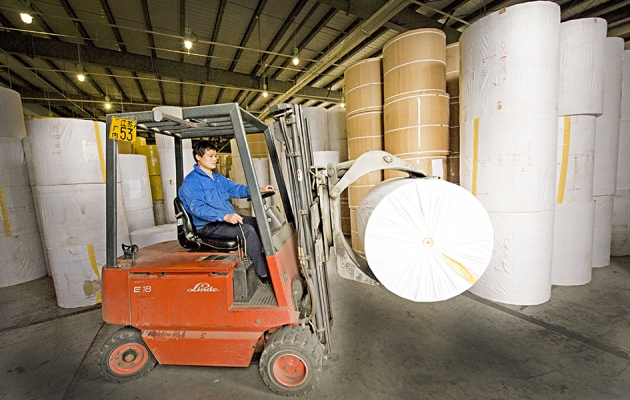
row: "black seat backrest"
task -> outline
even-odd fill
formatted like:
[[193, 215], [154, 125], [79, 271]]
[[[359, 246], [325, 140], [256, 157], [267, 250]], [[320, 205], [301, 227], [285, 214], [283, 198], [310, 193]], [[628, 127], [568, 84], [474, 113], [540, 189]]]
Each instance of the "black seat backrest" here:
[[228, 239], [214, 238], [201, 238], [197, 233], [191, 217], [185, 209], [179, 197], [175, 197], [174, 202], [175, 213], [177, 220], [177, 225], [178, 241], [182, 247], [195, 251], [231, 252], [237, 250], [239, 247], [240, 238], [238, 237]]

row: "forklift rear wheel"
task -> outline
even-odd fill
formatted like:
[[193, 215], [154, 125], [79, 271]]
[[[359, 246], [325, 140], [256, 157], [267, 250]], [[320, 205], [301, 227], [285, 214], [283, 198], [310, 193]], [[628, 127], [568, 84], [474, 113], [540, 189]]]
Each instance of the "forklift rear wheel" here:
[[141, 377], [147, 373], [154, 367], [157, 362], [155, 358], [146, 345], [139, 330], [129, 327], [125, 327], [115, 332], [102, 347], [100, 353], [99, 366], [103, 377], [108, 380], [120, 383], [131, 381]]
[[315, 385], [319, 379], [322, 369], [324, 350], [316, 335], [306, 328], [285, 326], [272, 334], [264, 349], [259, 362], [260, 372], [264, 381], [271, 389], [279, 394], [287, 396], [298, 396], [309, 392]]

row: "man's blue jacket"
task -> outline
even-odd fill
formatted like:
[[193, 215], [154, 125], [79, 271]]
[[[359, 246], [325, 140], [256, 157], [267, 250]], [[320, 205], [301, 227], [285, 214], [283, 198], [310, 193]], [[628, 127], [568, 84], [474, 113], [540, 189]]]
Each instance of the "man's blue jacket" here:
[[195, 164], [193, 170], [188, 174], [179, 189], [178, 194], [187, 212], [192, 215], [193, 223], [198, 230], [210, 222], [224, 221], [224, 216], [236, 212], [229, 200], [231, 198], [246, 198], [250, 196], [250, 191], [246, 185], [238, 184], [219, 174], [212, 173], [212, 178]]

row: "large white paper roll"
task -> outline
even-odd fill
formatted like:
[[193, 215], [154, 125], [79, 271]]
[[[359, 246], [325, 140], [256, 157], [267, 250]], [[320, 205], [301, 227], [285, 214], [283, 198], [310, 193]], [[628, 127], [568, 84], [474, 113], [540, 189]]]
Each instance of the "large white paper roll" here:
[[595, 218], [593, 244], [593, 268], [604, 267], [610, 265], [613, 217], [613, 202], [614, 194], [607, 196], [593, 196], [596, 202], [595, 211]]
[[507, 213], [489, 212], [495, 236], [492, 259], [485, 273], [481, 278], [469, 291], [474, 294], [487, 299], [507, 304], [522, 305], [535, 305], [543, 303], [549, 300], [551, 295], [551, 273], [554, 217], [554, 210], [540, 212], [526, 213]]
[[583, 285], [591, 281], [592, 272], [593, 236], [595, 208], [595, 201], [581, 203], [572, 203], [556, 204], [555, 213], [552, 270], [551, 283], [555, 285], [568, 286]]
[[338, 164], [340, 160], [339, 159], [339, 151], [319, 151], [313, 153], [314, 161], [314, 165], [326, 166], [330, 163]]
[[604, 107], [604, 71], [606, 67], [604, 60], [604, 50], [607, 31], [607, 21], [600, 18], [584, 18], [563, 22], [560, 29], [560, 55], [558, 112], [560, 116], [582, 114], [588, 114], [601, 115]]
[[[618, 151], [617, 168], [616, 191], [623, 190], [630, 190], [630, 120], [620, 120]], [[628, 57], [630, 57], [629, 53]]]
[[379, 184], [369, 191], [360, 203], [357, 213], [357, 221], [359, 236], [364, 246], [368, 264], [380, 282], [390, 291], [406, 299], [425, 302], [445, 300], [457, 295], [471, 287], [485, 271], [492, 255], [493, 241], [493, 231], [488, 215], [479, 201], [468, 192], [456, 185], [438, 179], [392, 179]]
[[29, 185], [29, 176], [24, 151], [24, 146], [21, 139], [0, 137], [0, 187], [13, 186], [25, 186]]
[[0, 137], [6, 137], [20, 139], [26, 136], [26, 131], [22, 106], [21, 98], [19, 93], [8, 88], [0, 87], [0, 103], [3, 107], [0, 107]]
[[123, 196], [126, 212], [142, 209], [152, 208], [152, 201], [146, 156], [134, 154], [119, 154], [119, 164], [121, 172]]
[[105, 183], [105, 153], [106, 125], [101, 122], [73, 119], [57, 118], [41, 118], [28, 121], [26, 125], [30, 139], [31, 149], [34, 163], [33, 167], [36, 185], [62, 185], [100, 183]]
[[329, 140], [343, 140], [347, 139], [346, 116], [346, 108], [333, 108], [328, 110], [327, 109], [328, 136]]
[[630, 190], [617, 190], [613, 203], [613, 213], [611, 241], [611, 256], [625, 256], [630, 255]]
[[80, 246], [66, 246], [47, 249], [50, 261], [57, 302], [61, 308], [72, 308], [83, 307], [97, 304], [101, 302], [100, 268], [106, 263], [106, 252], [105, 243], [102, 239], [99, 243], [91, 243]]
[[461, 127], [460, 185], [473, 193], [489, 212], [533, 212], [553, 210], [555, 202], [557, 127], [558, 123], [556, 111], [552, 110], [526, 111], [507, 113], [498, 113], [467, 122]]
[[155, 216], [153, 207], [149, 208], [133, 210], [126, 210], [126, 216], [127, 220], [128, 228], [130, 232], [141, 229], [150, 227], [155, 226]]
[[131, 239], [132, 243], [140, 248], [143, 248], [154, 244], [168, 241], [177, 240], [177, 224], [166, 224], [142, 229], [131, 232]]
[[596, 115], [577, 115], [573, 116], [558, 117], [556, 187], [556, 203], [569, 203], [573, 202], [586, 203], [592, 201], [595, 147]]
[[334, 151], [339, 153], [339, 158], [340, 162], [348, 161], [348, 143], [347, 139], [336, 139], [334, 140], [330, 140], [328, 144], [328, 148], [330, 151]]
[[[176, 222], [175, 213], [173, 205], [173, 199], [177, 196], [175, 154], [173, 148], [166, 148], [164, 149], [158, 149], [160, 163], [162, 186], [167, 222], [174, 223]], [[183, 149], [183, 177], [185, 178], [193, 169], [194, 162], [191, 150]], [[160, 137], [164, 135], [156, 135]]]
[[621, 121], [630, 121], [630, 50], [625, 50], [623, 54], [623, 62], [622, 66], [623, 70], [622, 91], [621, 116]]
[[[88, 244], [100, 245], [105, 243], [106, 227], [105, 184], [83, 184], [79, 185], [37, 186], [36, 187], [46, 246], [50, 248], [55, 248], [81, 246]], [[118, 214], [117, 233], [119, 240], [129, 235], [122, 195], [121, 184], [118, 184]]]
[[461, 69], [461, 120], [471, 120], [497, 112], [509, 112], [536, 109], [557, 110], [558, 100], [558, 69], [560, 57], [559, 44], [560, 20], [560, 7], [552, 2], [526, 2], [493, 12], [474, 23], [465, 30], [460, 39], [462, 52]]
[[305, 107], [303, 110], [303, 116], [306, 122], [310, 136], [312, 148], [313, 151], [325, 151], [327, 148], [329, 138], [328, 131], [328, 114], [327, 110], [321, 107]]
[[46, 266], [39, 231], [34, 230], [17, 235], [6, 236], [1, 224], [0, 227], [0, 270], [0, 287], [5, 287], [19, 284], [43, 277], [47, 274]]

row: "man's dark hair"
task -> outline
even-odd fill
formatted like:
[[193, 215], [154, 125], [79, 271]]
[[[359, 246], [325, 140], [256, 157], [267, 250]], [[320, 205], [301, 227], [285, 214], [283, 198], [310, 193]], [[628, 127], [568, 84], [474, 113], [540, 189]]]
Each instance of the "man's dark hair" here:
[[217, 151], [217, 150], [216, 146], [209, 141], [207, 140], [200, 140], [202, 141], [197, 141], [193, 146], [193, 157], [195, 161], [196, 164], [198, 159], [194, 156], [197, 155], [200, 157], [203, 157], [207, 150], [213, 150]]

